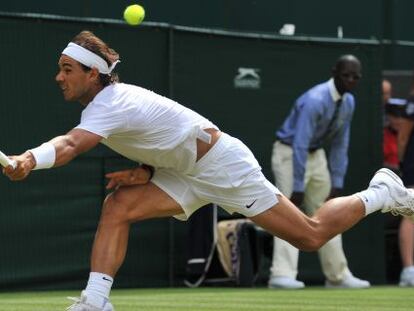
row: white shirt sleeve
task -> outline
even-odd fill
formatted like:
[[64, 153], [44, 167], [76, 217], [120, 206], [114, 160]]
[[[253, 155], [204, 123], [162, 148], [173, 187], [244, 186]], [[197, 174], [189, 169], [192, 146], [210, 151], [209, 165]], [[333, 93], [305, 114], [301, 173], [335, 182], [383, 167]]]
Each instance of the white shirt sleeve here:
[[113, 105], [106, 103], [98, 101], [97, 102], [93, 101], [82, 112], [80, 124], [74, 128], [83, 129], [98, 135], [106, 139], [109, 135], [115, 134], [121, 130], [126, 128], [128, 124], [128, 119], [124, 111], [117, 109], [116, 105]]

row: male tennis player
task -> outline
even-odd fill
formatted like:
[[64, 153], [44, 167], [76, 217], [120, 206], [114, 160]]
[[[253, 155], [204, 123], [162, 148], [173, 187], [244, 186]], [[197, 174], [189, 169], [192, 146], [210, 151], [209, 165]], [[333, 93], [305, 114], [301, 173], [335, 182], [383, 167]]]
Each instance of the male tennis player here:
[[368, 189], [350, 196], [336, 198], [325, 203], [312, 218], [305, 215], [265, 178], [257, 161], [249, 149], [240, 141], [221, 131], [210, 121], [193, 111], [171, 100], [137, 86], [119, 83], [112, 71], [119, 60], [118, 54], [92, 33], [85, 30], [75, 37], [63, 51], [58, 62], [59, 70], [56, 79], [66, 101], [79, 101], [84, 107], [79, 125], [70, 131], [20, 155], [11, 157], [17, 162], [16, 170], [9, 166], [3, 171], [12, 181], [26, 178], [33, 169], [46, 169], [66, 164], [80, 154], [102, 143], [126, 157], [147, 165], [134, 170], [110, 174], [109, 187], [115, 187], [115, 191], [106, 198], [97, 230], [91, 257], [91, 272], [86, 288], [68, 310], [75, 311], [110, 311], [114, 309], [108, 298], [114, 277], [125, 257], [130, 224], [148, 218], [173, 216], [185, 220], [197, 209], [211, 202], [218, 204], [230, 213], [237, 212], [244, 215], [272, 234], [287, 240], [299, 249], [311, 251], [319, 248], [328, 240], [351, 227], [367, 215], [380, 209], [397, 214], [414, 214], [414, 192], [404, 187], [400, 179], [387, 169], [379, 170], [372, 179]]

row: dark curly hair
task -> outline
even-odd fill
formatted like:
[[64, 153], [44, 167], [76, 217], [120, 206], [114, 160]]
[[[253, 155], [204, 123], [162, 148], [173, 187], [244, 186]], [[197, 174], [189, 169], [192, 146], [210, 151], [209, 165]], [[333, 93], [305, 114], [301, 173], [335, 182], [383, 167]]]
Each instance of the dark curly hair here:
[[[116, 51], [111, 48], [103, 41], [90, 31], [85, 31], [81, 32], [72, 39], [72, 42], [85, 48], [103, 58], [107, 63], [110, 67], [115, 61], [119, 60], [119, 55]], [[99, 76], [100, 82], [103, 87], [120, 81], [118, 73], [111, 72], [110, 74], [100, 74]], [[88, 71], [92, 69], [82, 64], [81, 63], [83, 70]]]

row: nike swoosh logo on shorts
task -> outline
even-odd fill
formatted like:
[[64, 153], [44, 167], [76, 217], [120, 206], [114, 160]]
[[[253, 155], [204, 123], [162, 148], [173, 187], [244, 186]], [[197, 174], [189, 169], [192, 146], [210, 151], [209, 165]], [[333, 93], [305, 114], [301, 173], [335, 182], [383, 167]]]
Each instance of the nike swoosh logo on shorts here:
[[246, 206], [245, 204], [246, 208], [250, 208], [257, 200], [258, 199], [254, 200], [251, 204], [247, 205]]

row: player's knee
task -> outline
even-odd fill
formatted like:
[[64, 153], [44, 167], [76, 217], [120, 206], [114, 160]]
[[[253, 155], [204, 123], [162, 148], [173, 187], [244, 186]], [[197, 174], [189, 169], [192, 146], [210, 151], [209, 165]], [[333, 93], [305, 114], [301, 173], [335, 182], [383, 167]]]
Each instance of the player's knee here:
[[315, 251], [319, 250], [322, 246], [324, 244], [322, 240], [318, 239], [310, 239], [303, 245], [302, 249], [303, 251], [307, 251], [312, 252], [310, 251]]
[[131, 222], [130, 215], [130, 208], [131, 210], [130, 204], [125, 196], [121, 192], [115, 191], [106, 197], [101, 214], [101, 222], [103, 221], [113, 223], [118, 223]]
[[121, 222], [125, 221], [125, 217], [126, 207], [120, 201], [116, 199], [114, 193], [113, 193], [109, 195], [105, 199], [101, 213], [101, 222], [106, 222], [104, 223], [112, 222], [114, 223]]
[[323, 245], [325, 241], [322, 239], [315, 233], [316, 234], [308, 234], [303, 236], [294, 243], [297, 248], [303, 251], [316, 251]]

